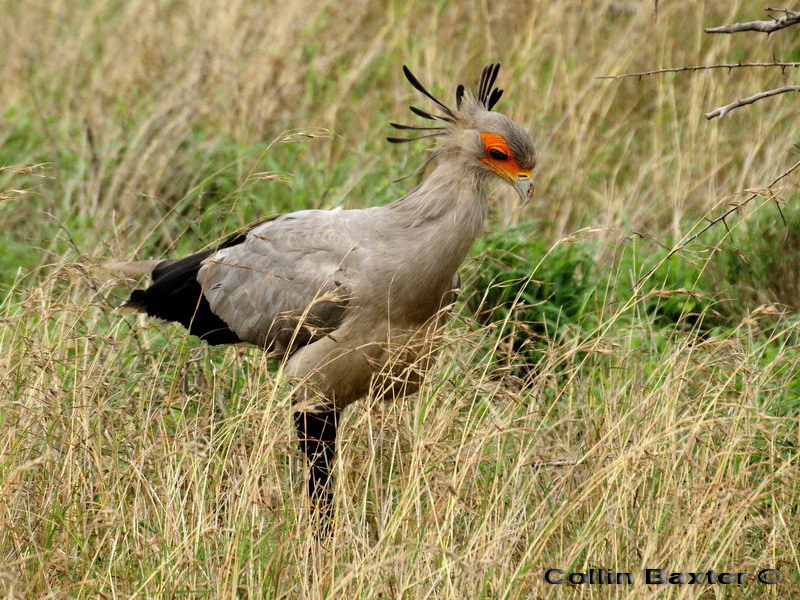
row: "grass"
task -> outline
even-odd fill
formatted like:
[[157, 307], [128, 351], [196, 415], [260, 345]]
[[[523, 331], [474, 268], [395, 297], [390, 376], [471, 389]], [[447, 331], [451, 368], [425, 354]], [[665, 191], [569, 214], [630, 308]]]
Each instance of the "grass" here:
[[[453, 3], [359, 0], [344, 7], [332, 1], [281, 4], [87, 0], [46, 4], [3, 2], [0, 115], [0, 480], [0, 591], [7, 598], [654, 598], [793, 598], [800, 594], [798, 431], [800, 396], [795, 197], [782, 181], [787, 227], [767, 196], [752, 203], [726, 230], [720, 226], [668, 261], [666, 252], [712, 210], [765, 185], [791, 164], [796, 103], [787, 94], [708, 123], [702, 113], [795, 76], [769, 70], [673, 76], [610, 83], [594, 77], [661, 66], [796, 57], [795, 35], [703, 37], [702, 27], [759, 16], [752, 2], [661, 1], [657, 21], [650, 2]], [[492, 199], [490, 231], [464, 267], [465, 289], [435, 367], [418, 394], [387, 405], [368, 398], [345, 412], [334, 539], [318, 549], [307, 526], [303, 466], [292, 432], [290, 391], [259, 350], [212, 349], [188, 338], [180, 328], [113, 312], [130, 289], [91, 271], [99, 259], [177, 255], [197, 250], [261, 216], [300, 208], [380, 205], [403, 193], [411, 183], [389, 183], [416, 168], [425, 149], [385, 145], [388, 120], [401, 120], [414, 96], [399, 70], [404, 62], [443, 96], [499, 58], [506, 95], [498, 106], [530, 128], [540, 154], [536, 199], [523, 209], [506, 193]], [[768, 566], [784, 572], [779, 585], [648, 587], [641, 583], [642, 568], [755, 572]], [[545, 568], [584, 571], [592, 567], [634, 572], [635, 586], [547, 586], [541, 577]], [[635, 281], [663, 261], [640, 289]]]

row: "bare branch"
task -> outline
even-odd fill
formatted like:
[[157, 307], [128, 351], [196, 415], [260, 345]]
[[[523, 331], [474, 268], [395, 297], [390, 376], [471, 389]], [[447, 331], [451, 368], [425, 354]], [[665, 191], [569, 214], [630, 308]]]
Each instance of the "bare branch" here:
[[749, 97], [741, 99], [724, 106], [718, 108], [705, 114], [705, 117], [710, 120], [718, 116], [721, 120], [730, 111], [737, 108], [754, 103], [764, 98], [788, 92], [800, 92], [800, 85], [792, 85], [761, 92]]
[[731, 70], [739, 68], [781, 68], [782, 72], [789, 68], [796, 68], [800, 67], [800, 62], [740, 62], [738, 63], [723, 63], [708, 65], [689, 66], [664, 68], [640, 72], [634, 72], [616, 75], [599, 76], [595, 79], [620, 79], [634, 77], [641, 77], [667, 73], [690, 72], [706, 70], [725, 69]]
[[529, 462], [524, 464], [524, 466], [531, 466], [535, 468], [549, 467], [570, 466], [574, 466], [580, 463], [579, 461], [573, 460], [554, 460], [552, 461], [535, 461]]
[[779, 8], [769, 7], [764, 9], [765, 11], [769, 13], [774, 12], [778, 12], [783, 13], [787, 15], [791, 14], [793, 12], [797, 12], [784, 8]]
[[[762, 193], [754, 193], [741, 202], [732, 203], [730, 208], [714, 219], [705, 218], [709, 223], [696, 233], [685, 238], [671, 249], [664, 258], [651, 268], [646, 274], [639, 278], [634, 287], [635, 290], [654, 273], [663, 263], [696, 240], [703, 234], [719, 222], [723, 222], [732, 214], [747, 205], [755, 199], [763, 195]], [[787, 170], [773, 180], [765, 189], [770, 190], [783, 179], [791, 174], [800, 167], [800, 161], [798, 161]]]
[[800, 23], [800, 12], [783, 9], [766, 9], [769, 11], [782, 12], [785, 16], [768, 20], [744, 22], [711, 28], [704, 28], [705, 33], [720, 33], [729, 34], [747, 31], [754, 31], [763, 32], [768, 34]]

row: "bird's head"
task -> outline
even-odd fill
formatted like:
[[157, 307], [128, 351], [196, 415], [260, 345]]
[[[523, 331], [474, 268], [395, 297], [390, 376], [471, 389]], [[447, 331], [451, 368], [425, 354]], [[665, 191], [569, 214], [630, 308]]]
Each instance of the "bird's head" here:
[[437, 126], [413, 126], [390, 123], [396, 129], [422, 132], [421, 135], [406, 138], [390, 137], [386, 139], [393, 144], [438, 137], [439, 141], [429, 160], [446, 155], [460, 159], [468, 168], [478, 170], [488, 176], [496, 176], [513, 187], [523, 202], [528, 202], [533, 191], [532, 173], [536, 163], [535, 149], [527, 132], [508, 117], [492, 110], [504, 91], [494, 87], [500, 64], [490, 64], [483, 69], [477, 89], [473, 92], [467, 91], [463, 85], [458, 85], [456, 92], [456, 108], [450, 108], [433, 96], [404, 65], [404, 75], [412, 85], [434, 103], [443, 114], [436, 114], [411, 106], [411, 111], [420, 117], [438, 122]]

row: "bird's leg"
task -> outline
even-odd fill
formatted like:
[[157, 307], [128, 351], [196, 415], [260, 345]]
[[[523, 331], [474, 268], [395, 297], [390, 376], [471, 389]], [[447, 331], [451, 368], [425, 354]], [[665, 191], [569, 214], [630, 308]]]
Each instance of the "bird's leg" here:
[[295, 420], [300, 446], [308, 459], [309, 465], [308, 493], [312, 503], [312, 511], [319, 518], [323, 528], [327, 529], [332, 513], [332, 506], [333, 494], [331, 483], [331, 472], [335, 451], [335, 445], [340, 411], [334, 408], [324, 408], [317, 412], [303, 410], [295, 412]]

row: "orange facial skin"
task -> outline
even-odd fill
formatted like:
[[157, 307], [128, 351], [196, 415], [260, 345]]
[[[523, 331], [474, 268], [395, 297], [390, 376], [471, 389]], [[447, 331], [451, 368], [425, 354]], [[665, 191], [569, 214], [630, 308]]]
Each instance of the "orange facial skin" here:
[[[505, 178], [511, 180], [523, 180], [531, 178], [531, 172], [522, 168], [517, 161], [507, 143], [503, 137], [496, 134], [481, 131], [480, 136], [483, 142], [485, 155], [480, 160], [490, 166], [496, 173]], [[505, 160], [500, 160], [491, 156], [491, 150], [499, 151], [507, 157]]]

